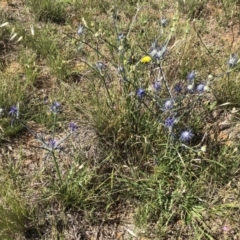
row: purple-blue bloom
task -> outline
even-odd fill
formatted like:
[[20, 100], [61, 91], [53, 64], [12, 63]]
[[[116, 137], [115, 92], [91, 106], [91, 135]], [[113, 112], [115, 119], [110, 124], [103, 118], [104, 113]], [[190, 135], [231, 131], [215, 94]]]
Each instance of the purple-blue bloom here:
[[194, 135], [191, 131], [192, 130], [186, 130], [182, 132], [180, 136], [180, 141], [183, 142], [187, 142], [191, 140]]
[[74, 122], [70, 122], [69, 126], [71, 133], [77, 132], [76, 131], [78, 127]]
[[50, 139], [47, 145], [47, 147], [51, 150], [57, 149], [58, 147], [58, 142], [56, 140], [52, 139]]
[[168, 117], [165, 121], [165, 125], [164, 123], [165, 127], [169, 128], [173, 127], [174, 124], [176, 120], [174, 117]]
[[160, 91], [161, 87], [160, 83], [161, 82], [157, 81], [153, 83], [153, 87], [155, 89], [153, 90]]
[[58, 113], [60, 110], [61, 104], [59, 103], [60, 102], [54, 101], [50, 107], [52, 112], [54, 113]]
[[182, 91], [182, 87], [180, 83], [177, 83], [174, 87], [174, 91], [177, 93], [181, 93]]
[[19, 110], [17, 106], [16, 105], [12, 105], [10, 109], [9, 114], [10, 115], [13, 117], [14, 117], [18, 118], [19, 116]]
[[170, 99], [168, 100], [164, 103], [164, 108], [165, 110], [169, 110], [173, 108], [174, 104], [174, 101]]
[[196, 87], [196, 89], [199, 93], [203, 93], [204, 91], [205, 85], [202, 83], [200, 84]]
[[144, 89], [140, 88], [138, 89], [136, 95], [137, 93], [137, 97], [142, 98], [144, 97], [146, 93]]
[[188, 81], [192, 82], [191, 81], [195, 78], [195, 71], [191, 71], [187, 76]]

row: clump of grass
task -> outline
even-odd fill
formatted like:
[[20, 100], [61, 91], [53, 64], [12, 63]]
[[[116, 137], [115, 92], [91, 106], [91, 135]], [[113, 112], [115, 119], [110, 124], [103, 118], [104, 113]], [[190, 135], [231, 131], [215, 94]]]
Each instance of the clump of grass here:
[[59, 24], [64, 24], [66, 21], [67, 16], [66, 11], [66, 6], [64, 1], [54, 1], [54, 2], [50, 0], [36, 1], [38, 0], [29, 0], [28, 2], [31, 8], [35, 15], [37, 21], [47, 22], [51, 22]]
[[204, 5], [208, 2], [205, 1], [201, 1], [201, 2], [195, 0], [191, 0], [186, 2], [187, 1], [178, 0], [178, 6], [181, 12], [185, 13], [190, 19], [199, 18], [203, 17], [204, 16], [203, 12], [205, 8], [204, 9]]
[[19, 190], [15, 188], [14, 182], [10, 179], [9, 178], [8, 174], [1, 168], [0, 173], [1, 171], [1, 176], [0, 180], [1, 184], [0, 195], [0, 200], [1, 204], [0, 209], [1, 216], [2, 216], [0, 220], [0, 237], [3, 239], [12, 239], [19, 235], [20, 233], [24, 231], [25, 227], [26, 222], [27, 224], [28, 218], [28, 214], [26, 206], [23, 200], [24, 199], [21, 199]]

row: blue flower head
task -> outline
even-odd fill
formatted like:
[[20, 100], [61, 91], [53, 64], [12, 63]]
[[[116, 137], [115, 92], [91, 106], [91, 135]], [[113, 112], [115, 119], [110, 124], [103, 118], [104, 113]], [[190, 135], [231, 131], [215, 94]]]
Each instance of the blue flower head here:
[[137, 90], [137, 94], [136, 92], [137, 97], [142, 98], [146, 95], [146, 93], [144, 89], [140, 88]]
[[202, 83], [200, 84], [196, 87], [196, 89], [199, 93], [203, 93], [205, 88], [205, 84]]
[[161, 82], [157, 81], [153, 83], [153, 89], [156, 91], [160, 91], [161, 87], [160, 83]]
[[179, 93], [183, 92], [182, 91], [182, 87], [180, 83], [177, 83], [174, 87], [174, 92]]
[[77, 132], [76, 131], [78, 127], [74, 122], [70, 122], [69, 126], [71, 133]]
[[58, 146], [58, 142], [56, 140], [52, 139], [50, 139], [47, 145], [48, 148], [50, 148], [48, 149], [52, 151], [59, 148]]
[[61, 105], [59, 102], [55, 101], [54, 101], [50, 107], [52, 112], [56, 114], [57, 113], [59, 113]]
[[192, 82], [195, 77], [195, 71], [191, 71], [187, 76], [187, 80], [190, 82]]
[[164, 126], [168, 128], [172, 128], [176, 120], [174, 117], [168, 117], [165, 121], [165, 122]]
[[10, 115], [13, 117], [14, 117], [18, 118], [19, 116], [19, 109], [16, 105], [12, 105], [10, 109], [9, 114]]
[[165, 110], [169, 110], [173, 108], [174, 104], [174, 101], [171, 99], [167, 100], [164, 104], [164, 108]]
[[180, 141], [183, 142], [187, 142], [191, 140], [194, 135], [195, 134], [192, 134], [191, 130], [186, 130], [182, 132], [180, 136]]

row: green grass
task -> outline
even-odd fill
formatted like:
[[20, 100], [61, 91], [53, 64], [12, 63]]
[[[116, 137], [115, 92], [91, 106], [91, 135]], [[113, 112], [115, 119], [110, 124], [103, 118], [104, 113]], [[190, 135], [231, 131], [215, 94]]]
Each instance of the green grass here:
[[0, 212], [2, 217], [0, 221], [0, 235], [2, 239], [12, 239], [23, 232], [25, 228], [25, 225], [28, 221], [26, 204], [24, 202], [21, 198], [20, 196], [19, 189], [17, 189], [15, 184], [14, 183], [14, 182], [10, 177], [8, 173], [6, 173], [2, 168], [1, 171], [1, 188], [0, 192], [1, 202]]
[[[131, 225], [125, 239], [131, 239], [135, 235], [149, 239], [227, 239], [239, 237], [239, 192], [238, 188], [239, 168], [238, 124], [239, 120], [239, 61], [230, 68], [227, 61], [232, 53], [239, 55], [235, 33], [239, 22], [237, 1], [161, 1], [103, 1], [99, 3], [94, 1], [29, 1], [21, 1], [21, 15], [15, 14], [11, 5], [1, 17], [1, 22], [7, 24], [0, 27], [0, 58], [2, 62], [0, 68], [0, 100], [2, 112], [0, 119], [0, 131], [2, 186], [0, 193], [1, 211], [5, 221], [0, 221], [0, 235], [4, 239], [47, 239], [74, 239], [78, 233], [86, 240], [97, 227], [100, 235], [108, 228], [104, 225], [125, 224], [124, 215]], [[222, 40], [230, 21], [232, 25], [230, 37], [235, 44]], [[9, 113], [11, 106], [19, 104], [20, 115], [12, 119]], [[193, 134], [188, 141], [182, 142], [181, 133], [187, 130]], [[77, 133], [69, 133], [69, 122], [78, 123]], [[51, 111], [51, 105], [56, 101], [61, 104], [58, 112]], [[151, 61], [146, 63], [141, 62], [144, 56], [151, 56]], [[200, 83], [205, 85], [203, 93], [196, 90]], [[154, 58], [153, 49], [160, 51], [159, 58]], [[194, 80], [189, 80], [188, 76], [193, 70], [195, 74]], [[78, 26], [83, 26], [83, 33], [77, 35]], [[152, 85], [160, 82], [160, 90], [156, 90]], [[166, 126], [166, 120], [174, 122], [172, 127]], [[176, 92], [176, 84], [182, 88], [181, 92]], [[167, 25], [162, 25], [161, 20], [167, 18]], [[226, 132], [222, 125], [231, 127]], [[51, 140], [62, 143], [56, 146]]]

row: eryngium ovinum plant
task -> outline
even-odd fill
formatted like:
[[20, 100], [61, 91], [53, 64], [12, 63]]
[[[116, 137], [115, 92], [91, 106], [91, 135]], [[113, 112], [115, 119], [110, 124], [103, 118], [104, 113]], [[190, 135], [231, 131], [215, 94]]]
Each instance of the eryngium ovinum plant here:
[[9, 112], [8, 112], [11, 118], [11, 125], [12, 127], [14, 123], [18, 123], [20, 124], [28, 130], [32, 135], [39, 146], [32, 146], [46, 151], [45, 161], [49, 156], [52, 160], [53, 160], [59, 182], [59, 186], [63, 186], [63, 180], [60, 169], [59, 170], [58, 157], [58, 153], [62, 151], [61, 145], [71, 136], [76, 133], [78, 127], [74, 122], [70, 122], [68, 128], [69, 126], [69, 131], [67, 135], [60, 140], [57, 140], [56, 135], [57, 118], [61, 108], [61, 104], [57, 101], [53, 101], [49, 108], [49, 110], [51, 113], [53, 118], [53, 122], [51, 130], [51, 137], [48, 141], [45, 137], [44, 134], [40, 133], [36, 133], [30, 126], [29, 127], [27, 123], [25, 123], [24, 119], [21, 119], [20, 108], [19, 103], [16, 104], [11, 106]]
[[[199, 71], [190, 69], [183, 79], [173, 79], [168, 77], [169, 70], [170, 48], [171, 37], [176, 27], [173, 20], [170, 33], [165, 36], [162, 34], [152, 41], [148, 49], [135, 42], [130, 41], [130, 28], [123, 34], [114, 20], [115, 30], [115, 39], [107, 39], [85, 25], [81, 24], [77, 31], [77, 41], [80, 53], [87, 50], [92, 52], [94, 56], [87, 54], [80, 60], [89, 66], [92, 74], [90, 83], [93, 93], [90, 98], [97, 107], [88, 111], [92, 111], [93, 120], [101, 136], [109, 146], [117, 151], [121, 159], [130, 164], [143, 164], [150, 156], [159, 159], [169, 148], [173, 148], [176, 153], [190, 149], [198, 155], [206, 150], [204, 129], [206, 112], [215, 106], [216, 100], [212, 92], [212, 83], [216, 79], [230, 74], [239, 62], [236, 55], [231, 55], [228, 61], [228, 70], [215, 77], [211, 75], [202, 77]], [[97, 44], [90, 42], [95, 37]], [[109, 51], [102, 52], [98, 49], [108, 49]], [[105, 47], [99, 48], [98, 41]], [[168, 27], [165, 23], [162, 28]]]
[[[204, 131], [205, 113], [208, 109], [205, 102], [214, 101], [211, 91], [211, 84], [215, 79], [210, 75], [204, 78], [195, 70], [190, 70], [185, 79], [173, 79], [168, 77], [169, 69], [168, 63], [169, 59], [171, 38], [175, 27], [173, 22], [170, 33], [165, 36], [161, 34], [150, 43], [150, 47], [146, 49], [137, 43], [129, 41], [131, 29], [124, 33], [119, 30], [115, 21], [115, 39], [106, 39], [101, 34], [89, 28], [85, 22], [78, 26], [76, 39], [79, 52], [89, 51], [94, 54], [85, 54], [80, 60], [89, 66], [91, 74], [89, 86], [93, 93], [89, 96], [96, 108], [90, 108], [92, 119], [106, 145], [116, 150], [124, 161], [130, 163], [144, 163], [149, 156], [161, 156], [167, 148], [172, 147], [176, 150], [181, 149], [190, 149], [198, 154], [205, 150], [204, 143]], [[60, 142], [55, 141], [55, 127], [53, 127], [53, 137], [48, 143], [40, 136], [32, 131], [19, 117], [19, 110], [18, 106], [12, 106], [9, 113], [13, 118], [11, 124], [18, 121], [29, 130], [34, 137], [43, 144], [41, 148], [45, 149], [52, 156], [60, 182], [62, 181], [55, 153], [59, 148], [60, 144], [66, 140], [76, 129], [75, 123], [70, 123], [71, 132]], [[239, 58], [233, 53], [228, 60], [229, 69], [218, 77], [228, 74], [236, 67]], [[54, 126], [55, 126], [60, 106], [59, 102], [54, 102], [51, 107], [54, 118]], [[103, 53], [99, 49], [110, 50]], [[90, 42], [94, 37], [98, 40]], [[165, 28], [168, 24], [160, 25]], [[105, 47], [99, 47], [100, 43]]]

